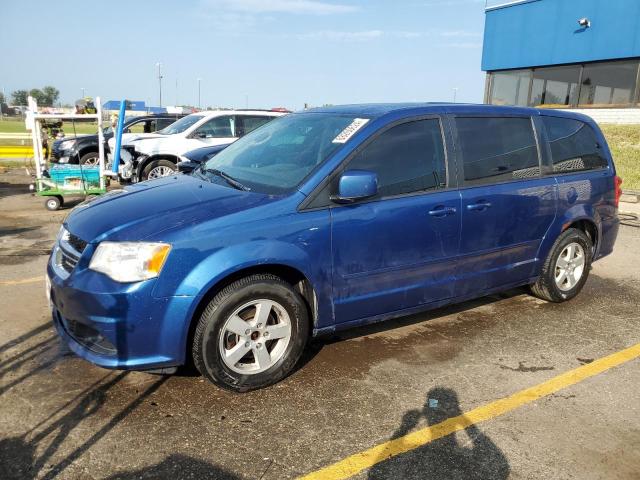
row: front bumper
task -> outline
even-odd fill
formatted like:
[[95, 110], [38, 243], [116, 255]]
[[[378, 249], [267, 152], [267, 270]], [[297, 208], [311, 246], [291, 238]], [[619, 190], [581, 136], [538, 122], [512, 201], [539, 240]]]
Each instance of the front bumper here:
[[107, 368], [143, 370], [178, 366], [185, 363], [187, 334], [195, 297], [176, 297], [154, 298], [153, 293], [155, 279], [131, 284], [119, 284], [96, 272], [83, 268], [81, 261], [66, 279], [61, 277], [51, 258], [47, 267], [53, 322], [60, 336], [77, 355], [97, 365]]

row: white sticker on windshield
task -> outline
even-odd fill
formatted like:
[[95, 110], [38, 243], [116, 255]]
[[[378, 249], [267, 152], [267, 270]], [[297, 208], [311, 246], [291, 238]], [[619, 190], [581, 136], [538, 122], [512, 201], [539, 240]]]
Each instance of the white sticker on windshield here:
[[332, 143], [345, 143], [363, 126], [370, 120], [368, 119], [356, 118], [341, 132], [333, 139]]

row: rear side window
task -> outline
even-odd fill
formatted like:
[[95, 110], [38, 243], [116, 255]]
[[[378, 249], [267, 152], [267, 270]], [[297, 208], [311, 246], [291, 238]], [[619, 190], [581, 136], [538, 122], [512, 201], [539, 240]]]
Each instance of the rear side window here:
[[404, 123], [393, 127], [378, 136], [351, 160], [346, 168], [371, 171], [376, 173], [378, 177], [378, 193], [377, 198], [443, 188], [446, 186], [446, 178], [445, 157], [440, 122], [437, 118]]
[[459, 147], [462, 154], [464, 177], [464, 184], [468, 186], [496, 183], [539, 176], [540, 172], [538, 151], [532, 123], [530, 118], [505, 117], [497, 118], [475, 117], [477, 118], [457, 118], [456, 123], [458, 134]]
[[603, 153], [593, 130], [590, 126], [583, 122], [576, 120], [564, 118], [542, 116], [550, 144], [554, 173], [566, 173], [584, 171], [606, 168], [609, 164]]
[[274, 119], [274, 117], [268, 116], [237, 116], [237, 136], [241, 137], [245, 135]]

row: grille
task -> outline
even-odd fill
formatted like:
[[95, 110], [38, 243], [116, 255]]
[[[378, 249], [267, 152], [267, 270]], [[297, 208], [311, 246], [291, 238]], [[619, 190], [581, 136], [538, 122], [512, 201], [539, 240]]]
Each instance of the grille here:
[[58, 266], [68, 273], [70, 273], [74, 269], [87, 245], [87, 242], [65, 230], [65, 233], [60, 240], [56, 253], [56, 262]]
[[81, 254], [87, 246], [87, 242], [86, 242], [80, 238], [70, 233], [67, 242], [75, 250], [79, 253]]
[[75, 267], [78, 262], [79, 258], [73, 256], [61, 248], [60, 249], [60, 256], [59, 263], [60, 267], [64, 269], [66, 272], [70, 273]]

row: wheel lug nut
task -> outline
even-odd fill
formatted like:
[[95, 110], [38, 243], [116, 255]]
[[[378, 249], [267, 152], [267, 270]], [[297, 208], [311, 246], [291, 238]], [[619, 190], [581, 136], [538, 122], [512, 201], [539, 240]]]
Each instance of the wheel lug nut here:
[[257, 326], [257, 328], [262, 328], [262, 324], [260, 323], [258, 323]]
[[262, 343], [257, 343], [256, 346], [256, 348], [260, 349], [262, 345], [260, 344]]
[[252, 330], [248, 329], [245, 331], [245, 335], [250, 335], [251, 331]]
[[250, 342], [245, 342], [245, 347], [250, 347]]
[[268, 337], [269, 336], [269, 332], [267, 331], [268, 332], [264, 332], [263, 335], [264, 337]]

